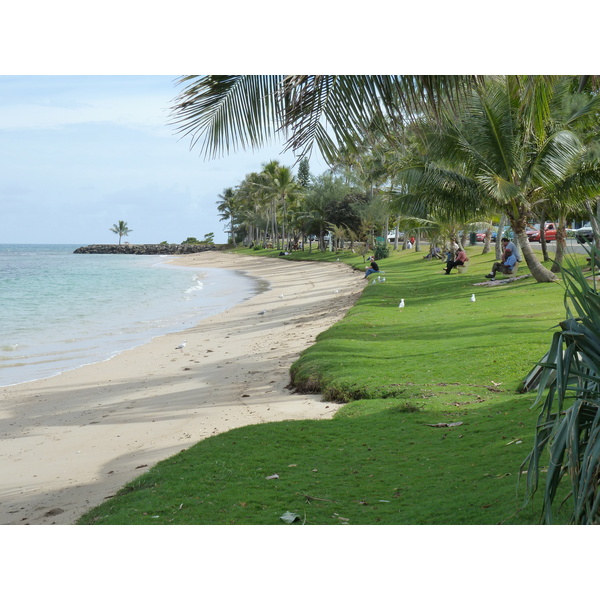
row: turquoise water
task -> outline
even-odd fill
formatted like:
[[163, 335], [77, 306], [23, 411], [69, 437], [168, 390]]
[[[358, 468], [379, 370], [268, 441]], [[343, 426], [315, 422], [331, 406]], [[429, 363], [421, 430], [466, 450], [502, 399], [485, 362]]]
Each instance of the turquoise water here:
[[176, 267], [165, 263], [173, 257], [121, 255], [96, 255], [72, 254], [78, 246], [64, 245], [0, 245], [0, 387], [46, 377], [87, 364], [106, 360], [122, 351], [142, 344], [159, 335], [192, 327], [201, 319], [225, 310], [258, 292], [258, 281], [237, 272], [210, 268], [210, 253], [206, 254], [206, 268]]

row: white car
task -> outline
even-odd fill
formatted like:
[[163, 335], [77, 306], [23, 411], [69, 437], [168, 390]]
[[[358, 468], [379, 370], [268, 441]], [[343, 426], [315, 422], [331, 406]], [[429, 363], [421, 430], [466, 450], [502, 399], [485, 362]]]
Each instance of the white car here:
[[593, 230], [589, 222], [588, 224], [576, 230], [575, 233], [576, 241], [581, 244], [587, 242], [591, 244], [594, 240]]

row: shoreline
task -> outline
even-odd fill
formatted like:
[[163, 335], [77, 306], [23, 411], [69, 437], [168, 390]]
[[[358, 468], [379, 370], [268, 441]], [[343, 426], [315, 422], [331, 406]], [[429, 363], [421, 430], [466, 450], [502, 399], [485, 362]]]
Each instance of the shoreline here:
[[[330, 419], [340, 406], [322, 403], [319, 396], [289, 393], [289, 368], [303, 350], [313, 344], [317, 335], [342, 318], [364, 288], [364, 281], [344, 263], [292, 262], [271, 258], [213, 252], [175, 257], [168, 262], [175, 265], [236, 270], [269, 283], [267, 289], [220, 313], [203, 319], [191, 328], [175, 333], [165, 334], [103, 362], [91, 364], [52, 377], [0, 389], [0, 451], [4, 457], [0, 482], [0, 524], [72, 524], [84, 513], [156, 463], [214, 434], [249, 424], [292, 419]], [[185, 339], [185, 349], [175, 349]]]

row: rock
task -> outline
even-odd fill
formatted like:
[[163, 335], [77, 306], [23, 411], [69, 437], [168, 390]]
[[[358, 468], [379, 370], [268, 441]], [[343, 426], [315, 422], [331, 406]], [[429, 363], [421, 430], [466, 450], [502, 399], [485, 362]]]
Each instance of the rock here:
[[77, 254], [125, 254], [148, 255], [167, 255], [188, 254], [201, 252], [218, 250], [219, 248], [213, 244], [209, 245], [195, 244], [96, 244], [78, 248], [73, 252]]

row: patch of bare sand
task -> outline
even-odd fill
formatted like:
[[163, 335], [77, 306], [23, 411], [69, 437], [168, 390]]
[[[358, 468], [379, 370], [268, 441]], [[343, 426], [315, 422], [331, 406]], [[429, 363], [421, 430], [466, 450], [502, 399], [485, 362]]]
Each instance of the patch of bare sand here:
[[[294, 394], [287, 390], [290, 366], [302, 350], [313, 344], [317, 335], [342, 318], [364, 288], [364, 280], [343, 263], [297, 262], [213, 252], [179, 257], [176, 264], [240, 270], [270, 283], [267, 290], [181, 333], [162, 336], [145, 345], [123, 353], [106, 362], [85, 366], [52, 378], [0, 389], [0, 524], [72, 524], [81, 515], [159, 461], [207, 437], [242, 425], [291, 419], [329, 419], [339, 407], [321, 402], [320, 396]], [[187, 342], [184, 349], [175, 349], [184, 337]]]

